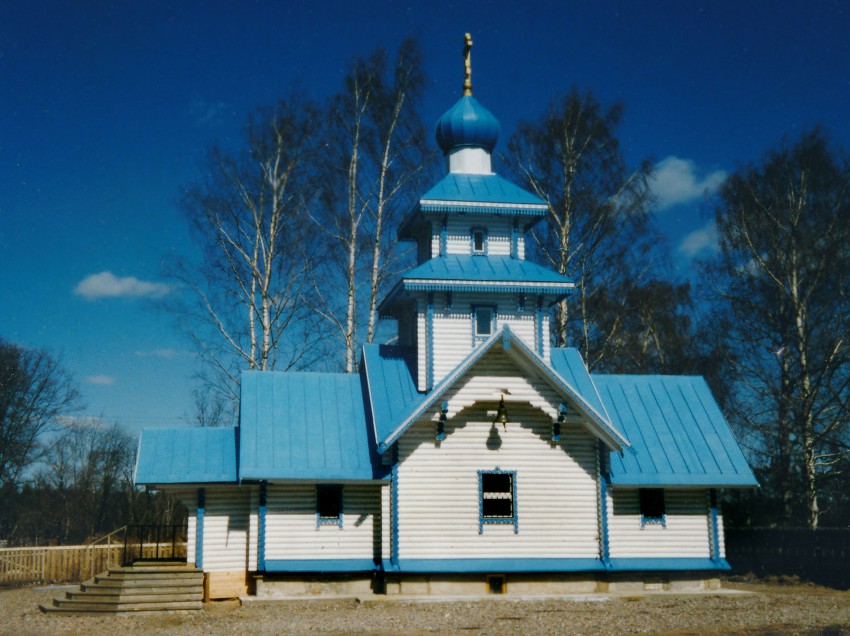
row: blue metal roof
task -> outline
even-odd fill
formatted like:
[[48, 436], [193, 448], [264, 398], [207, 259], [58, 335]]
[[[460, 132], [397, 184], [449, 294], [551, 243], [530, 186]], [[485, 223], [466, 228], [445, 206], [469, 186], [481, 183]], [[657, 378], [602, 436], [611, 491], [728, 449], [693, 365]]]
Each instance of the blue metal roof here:
[[548, 207], [542, 199], [495, 174], [477, 174], [449, 173], [421, 197], [419, 206], [422, 211], [464, 211], [468, 213], [492, 214], [505, 213], [519, 215], [542, 216]]
[[186, 483], [237, 482], [236, 428], [194, 428], [186, 427], [174, 429], [144, 429], [141, 434], [136, 466], [135, 483], [148, 485]]
[[402, 279], [405, 289], [440, 290], [446, 289], [471, 290], [493, 290], [497, 288], [512, 291], [535, 293], [564, 293], [575, 287], [568, 279], [554, 271], [523, 259], [516, 259], [508, 256], [460, 255], [449, 255], [433, 258], [405, 273]]
[[703, 378], [690, 376], [592, 375], [593, 379], [612, 420], [629, 439], [632, 447], [619, 454], [611, 454], [611, 485], [638, 486], [691, 486], [740, 487], [757, 486], [756, 481], [729, 427]]
[[240, 410], [240, 479], [369, 480], [380, 476], [381, 469], [368, 435], [360, 376], [356, 374], [259, 372], [253, 371], [242, 374]]
[[523, 259], [516, 259], [506, 256], [462, 255], [449, 255], [432, 259], [407, 271], [382, 302], [378, 309], [383, 317], [391, 313], [393, 302], [405, 291], [454, 291], [541, 294], [549, 296], [551, 300], [563, 297], [575, 287], [567, 278], [554, 271]]
[[552, 366], [559, 375], [579, 393], [592, 408], [610, 420], [596, 387], [579, 352], [576, 348], [554, 348], [550, 349], [550, 361]]
[[363, 370], [365, 374], [370, 398], [375, 437], [380, 441], [389, 436], [405, 414], [425, 399], [425, 395], [418, 392], [415, 382], [415, 352], [412, 348], [386, 345], [364, 345], [363, 350]]

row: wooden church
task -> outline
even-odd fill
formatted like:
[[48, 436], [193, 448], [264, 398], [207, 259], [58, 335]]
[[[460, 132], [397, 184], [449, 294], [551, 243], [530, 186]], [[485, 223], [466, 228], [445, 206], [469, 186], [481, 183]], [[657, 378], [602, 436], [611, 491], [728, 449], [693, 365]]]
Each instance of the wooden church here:
[[206, 572], [212, 598], [252, 594], [268, 597], [310, 594], [545, 594], [679, 586], [711, 587], [728, 565], [724, 559], [723, 520], [718, 504], [720, 489], [756, 486], [755, 478], [704, 380], [699, 377], [590, 374], [578, 350], [550, 347], [550, 306], [571, 293], [571, 281], [525, 259], [524, 234], [547, 213], [544, 201], [493, 173], [491, 156], [499, 134], [498, 120], [472, 96], [468, 70], [462, 98], [437, 121], [436, 140], [446, 157], [448, 174], [423, 196], [401, 226], [398, 237], [417, 244], [417, 265], [405, 273], [381, 304], [380, 314], [399, 323], [396, 344], [363, 346], [358, 374], [251, 372], [242, 374], [239, 422], [235, 428], [146, 429], [141, 436], [135, 483], [175, 494], [189, 509], [188, 561]]

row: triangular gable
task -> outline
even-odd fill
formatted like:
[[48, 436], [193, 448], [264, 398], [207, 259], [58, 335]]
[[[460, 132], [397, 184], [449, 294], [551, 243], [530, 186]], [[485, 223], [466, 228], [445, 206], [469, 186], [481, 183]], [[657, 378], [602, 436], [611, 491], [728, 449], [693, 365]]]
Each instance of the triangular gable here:
[[612, 454], [610, 462], [610, 483], [614, 486], [645, 487], [685, 486], [700, 487], [752, 487], [758, 484], [727, 422], [702, 377], [684, 376], [594, 375], [593, 379], [614, 422], [629, 438], [632, 447], [620, 454]]
[[568, 382], [532, 350], [524, 344], [521, 339], [514, 337], [508, 325], [503, 325], [497, 332], [479, 346], [451, 372], [418, 404], [403, 418], [391, 434], [378, 442], [378, 451], [383, 453], [416, 421], [444, 396], [448, 390], [488, 352], [499, 345], [505, 353], [514, 351], [529, 365], [548, 381], [552, 386], [575, 404], [591, 425], [592, 432], [600, 438], [611, 448], [618, 451], [629, 444], [628, 440], [611, 424], [606, 415], [595, 408], [573, 385]]

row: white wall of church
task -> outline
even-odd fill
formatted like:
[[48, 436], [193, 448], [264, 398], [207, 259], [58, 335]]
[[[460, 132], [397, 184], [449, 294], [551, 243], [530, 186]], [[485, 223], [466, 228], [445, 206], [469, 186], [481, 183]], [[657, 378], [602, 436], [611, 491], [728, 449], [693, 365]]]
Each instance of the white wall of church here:
[[250, 519], [250, 489], [232, 486], [217, 488], [206, 487], [203, 527], [203, 570], [210, 572], [244, 571], [247, 569]]
[[[473, 322], [473, 306], [491, 306], [496, 308], [494, 331], [507, 323], [512, 333], [522, 339], [529, 348], [535, 350], [536, 326], [536, 298], [526, 298], [524, 309], [519, 309], [519, 294], [489, 294], [486, 302], [481, 302], [481, 296], [469, 293], [454, 293], [449, 307], [446, 293], [435, 293], [433, 311], [433, 335], [434, 349], [433, 356], [434, 374], [433, 379], [435, 385], [468, 356], [481, 341], [475, 338]], [[427, 332], [425, 314], [420, 314], [419, 362], [420, 388], [424, 388], [427, 356], [426, 336]], [[544, 359], [548, 359], [548, 315], [544, 313]]]
[[[611, 558], [711, 558], [711, 536], [708, 492], [703, 489], [665, 489], [666, 521], [664, 525], [651, 523], [641, 526], [639, 491], [634, 488], [612, 488], [608, 493], [608, 512], [609, 550]], [[722, 537], [722, 519], [719, 526]]]
[[[486, 254], [490, 256], [511, 256], [511, 240], [513, 228], [513, 218], [503, 216], [453, 215], [447, 220], [446, 231], [446, 253], [451, 254], [468, 255], [472, 253], [471, 239], [473, 228], [485, 228], [487, 236], [487, 245]], [[431, 245], [431, 258], [440, 257], [440, 246], [442, 226], [440, 222], [434, 222], [432, 226]], [[525, 258], [524, 234], [520, 231], [518, 235], [518, 250], [517, 257], [521, 259]]]
[[[466, 409], [445, 423], [447, 438], [438, 444], [435, 439], [436, 424], [429, 420], [417, 422], [399, 439], [398, 489], [399, 559], [489, 558], [597, 558], [599, 549], [597, 515], [597, 456], [595, 439], [577, 425], [564, 426], [560, 443], [551, 443], [551, 420], [537, 409], [517, 404], [508, 405], [510, 420], [506, 427], [492, 424], [492, 404]], [[479, 534], [479, 470], [516, 470], [518, 531], [515, 535], [513, 524], [499, 525], [485, 524]]]
[[372, 559], [381, 551], [381, 489], [379, 485], [357, 485], [345, 484], [343, 488], [343, 504], [342, 525], [317, 525], [316, 508], [316, 486], [312, 484], [268, 485], [265, 543], [265, 558], [286, 560], [337, 559]]

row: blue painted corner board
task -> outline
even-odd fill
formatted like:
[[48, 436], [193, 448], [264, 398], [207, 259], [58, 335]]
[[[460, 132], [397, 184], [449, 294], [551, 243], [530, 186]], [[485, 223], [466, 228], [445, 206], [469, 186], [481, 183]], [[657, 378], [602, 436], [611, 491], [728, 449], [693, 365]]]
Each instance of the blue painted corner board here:
[[611, 454], [610, 479], [612, 486], [657, 486], [753, 487], [757, 483], [731, 430], [703, 378], [690, 376], [595, 375], [591, 376], [597, 387], [611, 419], [629, 439], [632, 447], [623, 452]]
[[287, 372], [254, 372], [242, 374], [240, 410], [240, 478], [245, 479], [302, 479], [369, 480], [383, 476], [368, 434], [360, 375], [355, 374]]
[[141, 432], [134, 483], [148, 485], [186, 483], [233, 483], [237, 481], [236, 429], [231, 427], [221, 428], [195, 428], [186, 427], [171, 429], [146, 429]]

